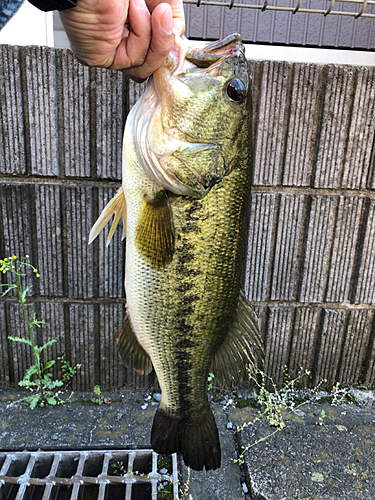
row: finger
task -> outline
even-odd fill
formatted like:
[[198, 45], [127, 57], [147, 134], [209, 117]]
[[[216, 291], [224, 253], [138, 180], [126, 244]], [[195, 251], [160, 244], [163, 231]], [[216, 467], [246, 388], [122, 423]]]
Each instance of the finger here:
[[[171, 6], [172, 11], [173, 23], [173, 30], [178, 36], [182, 36], [185, 30], [185, 18], [183, 4], [182, 0], [162, 0], [167, 3]], [[147, 5], [151, 13], [155, 10], [156, 7], [160, 4], [160, 0], [146, 0]]]
[[145, 60], [143, 64], [136, 68], [130, 68], [124, 72], [133, 77], [141, 81], [145, 79], [153, 73], [163, 64], [174, 45], [173, 26], [172, 9], [167, 3], [161, 3], [154, 10], [151, 17], [152, 29], [152, 36], [150, 46]]
[[172, 9], [174, 23], [174, 27], [173, 30], [176, 35], [181, 36], [184, 34], [185, 30], [185, 16], [184, 11], [183, 4], [182, 0], [170, 0], [170, 4]]
[[147, 56], [151, 40], [151, 15], [144, 0], [130, 0], [129, 5], [128, 16], [129, 30], [124, 30], [125, 35], [117, 48], [113, 63], [109, 69], [121, 69], [142, 66]]
[[79, 0], [77, 7], [60, 12], [60, 17], [70, 41], [72, 50], [78, 59], [84, 64], [91, 66], [98, 66], [109, 68], [113, 63], [117, 47], [121, 41], [123, 29], [125, 23], [128, 15], [128, 6], [129, 0], [115, 0], [107, 1]]

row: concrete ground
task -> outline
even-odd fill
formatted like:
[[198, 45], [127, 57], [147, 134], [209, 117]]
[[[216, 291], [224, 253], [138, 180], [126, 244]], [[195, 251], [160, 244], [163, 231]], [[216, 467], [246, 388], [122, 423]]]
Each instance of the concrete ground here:
[[[350, 404], [344, 403], [334, 406], [328, 404], [306, 403], [293, 410], [286, 410], [283, 414], [285, 427], [271, 436], [275, 429], [262, 420], [248, 426], [259, 414], [259, 410], [250, 407], [240, 408], [219, 402], [211, 402], [218, 427], [222, 446], [222, 467], [214, 472], [202, 472], [190, 471], [182, 465], [181, 469], [183, 498], [191, 500], [349, 500], [357, 499], [370, 500], [375, 499], [375, 399], [373, 394], [356, 392], [357, 402]], [[26, 393], [0, 387], [0, 451], [48, 449], [66, 449], [149, 448], [150, 431], [154, 414], [158, 404], [151, 393], [125, 390], [102, 394], [102, 404], [92, 402], [93, 393], [76, 393], [64, 404], [31, 410], [25, 401]], [[243, 448], [251, 445], [242, 464], [234, 462]], [[110, 403], [103, 401], [103, 397], [111, 399]], [[65, 393], [64, 399], [71, 393]]]

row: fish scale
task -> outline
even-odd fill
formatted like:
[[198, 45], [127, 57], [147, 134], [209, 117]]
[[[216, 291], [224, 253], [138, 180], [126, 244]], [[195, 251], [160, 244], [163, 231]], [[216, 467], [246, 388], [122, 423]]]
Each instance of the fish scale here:
[[176, 40], [176, 48], [150, 81], [145, 93], [132, 110], [126, 122], [123, 146], [123, 188], [103, 211], [90, 236], [90, 242], [115, 212], [114, 227], [121, 216], [126, 219], [126, 263], [125, 284], [127, 300], [127, 312], [118, 344], [120, 354], [127, 367], [132, 363], [138, 373], [148, 373], [154, 366], [162, 392], [160, 406], [156, 413], [151, 434], [151, 445], [161, 455], [180, 451], [186, 464], [197, 470], [219, 468], [221, 459], [218, 431], [207, 398], [207, 376], [212, 369], [218, 382], [237, 382], [246, 376], [248, 367], [255, 368], [258, 359], [262, 359], [262, 344], [256, 320], [240, 286], [248, 217], [252, 167], [251, 132], [251, 94], [249, 69], [239, 35], [232, 35], [201, 50], [189, 48], [187, 41]]

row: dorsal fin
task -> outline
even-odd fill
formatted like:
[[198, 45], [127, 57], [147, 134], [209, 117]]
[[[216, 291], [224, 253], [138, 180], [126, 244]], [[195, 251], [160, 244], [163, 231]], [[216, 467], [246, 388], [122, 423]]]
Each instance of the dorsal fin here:
[[119, 353], [123, 363], [128, 369], [131, 365], [135, 371], [140, 375], [148, 375], [152, 370], [152, 365], [150, 357], [139, 343], [134, 332], [130, 319], [129, 313], [127, 312], [125, 317], [122, 331], [116, 340]]
[[243, 290], [241, 290], [238, 302], [235, 318], [231, 327], [223, 343], [213, 357], [211, 370], [220, 386], [225, 382], [229, 383], [233, 382], [237, 384], [247, 376], [247, 367], [254, 371], [263, 360], [264, 355], [263, 346], [263, 342], [259, 331], [257, 318], [245, 296]]
[[116, 194], [110, 201], [103, 210], [92, 228], [90, 232], [89, 239], [89, 245], [95, 239], [110, 220], [113, 215], [115, 215], [111, 228], [108, 235], [106, 245], [108, 246], [110, 243], [116, 228], [121, 218], [123, 219], [123, 226], [122, 239], [124, 239], [126, 234], [126, 204], [124, 192], [122, 186]]

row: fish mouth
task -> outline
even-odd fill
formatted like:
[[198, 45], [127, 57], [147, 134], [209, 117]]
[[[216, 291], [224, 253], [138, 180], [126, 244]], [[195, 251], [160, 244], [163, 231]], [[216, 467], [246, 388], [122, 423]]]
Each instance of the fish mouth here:
[[243, 51], [242, 37], [238, 33], [234, 33], [220, 40], [209, 43], [205, 47], [192, 49], [185, 54], [185, 59], [200, 68], [208, 68], [218, 62], [222, 59], [230, 56], [233, 51], [237, 52], [239, 50]]

